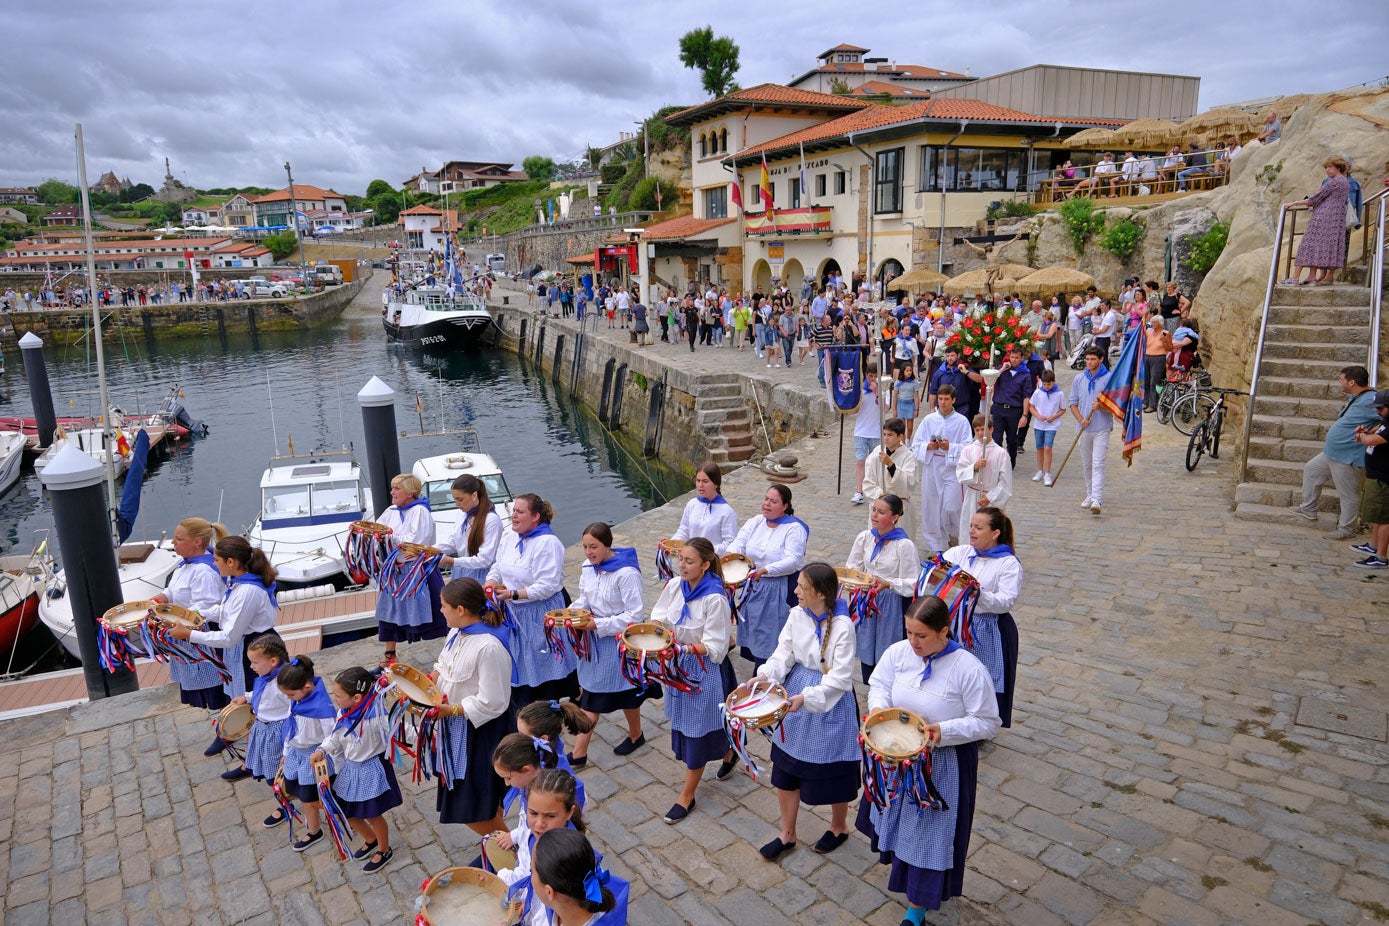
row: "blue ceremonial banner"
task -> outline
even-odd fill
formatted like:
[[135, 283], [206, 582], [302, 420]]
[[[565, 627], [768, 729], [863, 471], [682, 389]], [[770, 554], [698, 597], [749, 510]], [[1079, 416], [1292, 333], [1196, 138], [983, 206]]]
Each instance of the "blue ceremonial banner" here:
[[1146, 331], [1140, 326], [1128, 339], [1103, 389], [1095, 401], [1117, 418], [1122, 418], [1124, 427], [1123, 457], [1131, 467], [1133, 454], [1141, 447], [1143, 398], [1145, 386]]
[[828, 366], [826, 379], [829, 402], [841, 415], [857, 411], [861, 401], [863, 382], [862, 366], [863, 362], [863, 353], [859, 348], [838, 346], [826, 349], [825, 360]]

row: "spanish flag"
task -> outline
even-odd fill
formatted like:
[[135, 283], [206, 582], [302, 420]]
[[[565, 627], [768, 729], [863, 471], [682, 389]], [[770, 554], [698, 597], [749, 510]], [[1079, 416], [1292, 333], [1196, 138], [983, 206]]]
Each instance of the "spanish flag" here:
[[116, 449], [119, 456], [123, 458], [129, 455], [130, 451], [130, 446], [123, 431], [117, 430]]
[[765, 153], [763, 152], [759, 185], [760, 187], [760, 194], [765, 210], [770, 214], [773, 210], [774, 206], [771, 185]]

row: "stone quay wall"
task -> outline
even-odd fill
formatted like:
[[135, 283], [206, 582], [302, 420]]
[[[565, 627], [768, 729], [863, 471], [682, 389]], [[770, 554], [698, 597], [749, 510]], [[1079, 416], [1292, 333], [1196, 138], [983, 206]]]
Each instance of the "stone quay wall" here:
[[[315, 326], [337, 318], [370, 278], [370, 270], [364, 268], [365, 275], [355, 281], [302, 297], [248, 299], [213, 302], [165, 303], [154, 305], [103, 308], [103, 340], [114, 341], [134, 329], [142, 332], [148, 341], [178, 337], [206, 337], [237, 333], [289, 330]], [[7, 350], [16, 347], [18, 339], [31, 331], [49, 343], [74, 344], [89, 335], [92, 319], [90, 308], [66, 308], [52, 310], [9, 313], [7, 317], [13, 330], [5, 332], [0, 341]]]

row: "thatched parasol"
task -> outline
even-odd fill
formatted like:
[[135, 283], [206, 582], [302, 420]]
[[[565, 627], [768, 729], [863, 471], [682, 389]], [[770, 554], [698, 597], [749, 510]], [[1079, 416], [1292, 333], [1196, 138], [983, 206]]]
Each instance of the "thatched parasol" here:
[[1054, 266], [1039, 270], [1018, 281], [1016, 288], [1020, 293], [1033, 294], [1067, 292], [1078, 292], [1096, 284], [1094, 278], [1083, 272], [1070, 267]]
[[[987, 293], [987, 268], [980, 268], [958, 275], [942, 284], [942, 288], [945, 292], [956, 295]], [[1002, 291], [1006, 280], [1017, 280], [1033, 273], [1033, 269], [1024, 265], [1007, 263], [998, 268], [999, 279], [995, 281], [994, 291]]]
[[1276, 101], [1268, 108], [1273, 110], [1280, 121], [1286, 122], [1299, 107], [1313, 99], [1314, 94], [1297, 94], [1284, 97]]
[[1113, 132], [1111, 141], [1114, 146], [1129, 146], [1142, 150], [1151, 150], [1166, 149], [1178, 139], [1178, 124], [1167, 120], [1152, 118], [1144, 118], [1129, 123]]
[[1235, 107], [1220, 107], [1194, 116], [1178, 126], [1178, 134], [1183, 140], [1200, 144], [1233, 136], [1244, 141], [1258, 134], [1262, 125], [1262, 118]]
[[1101, 127], [1095, 127], [1083, 130], [1066, 140], [1070, 147], [1086, 150], [1099, 150], [1111, 146], [1113, 137], [1113, 130]]
[[888, 282], [887, 289], [917, 292], [928, 290], [933, 290], [940, 284], [949, 279], [948, 275], [944, 274], [924, 266], [915, 268]]

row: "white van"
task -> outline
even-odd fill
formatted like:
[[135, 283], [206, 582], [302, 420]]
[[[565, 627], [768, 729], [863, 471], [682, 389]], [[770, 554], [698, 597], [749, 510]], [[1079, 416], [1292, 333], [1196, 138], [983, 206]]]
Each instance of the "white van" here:
[[505, 266], [505, 255], [500, 253], [487, 254], [485, 260], [487, 268], [494, 274], [503, 274]]

